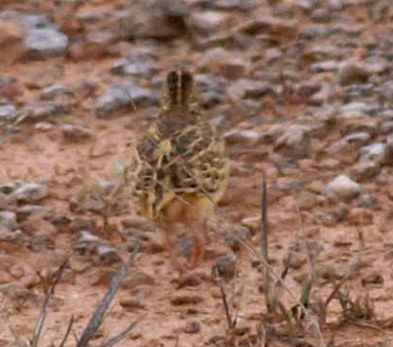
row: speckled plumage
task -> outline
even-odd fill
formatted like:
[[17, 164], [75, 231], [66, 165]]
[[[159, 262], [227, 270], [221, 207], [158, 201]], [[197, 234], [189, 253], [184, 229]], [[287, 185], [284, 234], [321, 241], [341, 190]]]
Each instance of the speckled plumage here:
[[217, 134], [215, 128], [204, 114], [197, 108], [192, 91], [192, 75], [186, 71], [171, 71], [168, 75], [166, 81], [163, 108], [157, 120], [150, 128], [148, 132], [140, 141], [136, 147], [134, 158], [129, 170], [135, 194], [139, 199], [143, 212], [165, 230], [175, 229], [173, 224], [180, 223], [188, 224], [197, 223], [204, 224], [213, 211], [215, 205], [226, 189], [228, 178], [228, 161], [224, 153], [224, 144]]
[[204, 115], [190, 107], [188, 103], [166, 104], [155, 123], [137, 145], [135, 159], [135, 165], [133, 169], [135, 194], [140, 198], [145, 211], [151, 219], [156, 219], [174, 199], [178, 199], [187, 201], [191, 198], [208, 198], [214, 205], [222, 195], [226, 187], [228, 172], [228, 163], [224, 153], [224, 144], [218, 136], [214, 127]]

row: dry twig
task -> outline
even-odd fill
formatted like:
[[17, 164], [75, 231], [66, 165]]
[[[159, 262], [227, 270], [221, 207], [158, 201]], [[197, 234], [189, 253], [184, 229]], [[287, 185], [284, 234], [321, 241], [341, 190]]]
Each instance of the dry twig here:
[[60, 347], [64, 347], [65, 344], [67, 340], [69, 335], [70, 335], [74, 321], [74, 316], [72, 315], [67, 326], [66, 332], [59, 346]]
[[119, 342], [131, 332], [140, 321], [144, 319], [144, 316], [141, 316], [129, 325], [123, 330], [118, 334], [104, 342], [99, 345], [99, 347], [111, 347], [118, 343]]
[[[263, 258], [265, 263], [269, 264], [268, 255], [268, 214], [267, 191], [267, 186], [265, 178], [263, 176], [262, 183], [261, 211], [261, 224], [260, 228], [261, 238], [261, 257]], [[269, 270], [267, 267], [264, 267], [263, 278], [264, 290], [266, 301], [267, 309], [268, 313], [272, 313], [275, 308], [275, 304], [272, 291], [271, 284], [271, 280]]]
[[[77, 347], [87, 347], [89, 342], [103, 322], [106, 313], [113, 299], [125, 277], [129, 268], [132, 264], [134, 260], [139, 249], [139, 246], [137, 246], [130, 255], [128, 260], [123, 264], [119, 271], [115, 276], [112, 281], [107, 291], [92, 315], [88, 324], [84, 330], [76, 346]], [[122, 331], [125, 332], [126, 330]]]
[[229, 330], [232, 330], [234, 327], [236, 322], [235, 321], [232, 317], [230, 312], [227, 297], [225, 291], [221, 283], [219, 286], [223, 303], [227, 321], [228, 326]]
[[46, 280], [44, 278], [44, 284], [45, 298], [42, 304], [39, 316], [34, 329], [33, 335], [30, 341], [30, 347], [37, 347], [39, 342], [40, 337], [43, 329], [47, 314], [47, 309], [51, 298], [54, 293], [56, 285], [57, 285], [61, 278], [62, 274], [65, 269], [68, 259], [65, 259], [59, 267], [54, 274], [48, 276]]

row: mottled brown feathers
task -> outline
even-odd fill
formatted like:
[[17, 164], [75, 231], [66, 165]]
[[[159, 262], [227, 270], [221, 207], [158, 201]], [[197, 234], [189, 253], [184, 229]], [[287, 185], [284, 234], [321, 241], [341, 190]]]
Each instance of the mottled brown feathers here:
[[135, 194], [140, 198], [143, 209], [150, 218], [154, 219], [160, 216], [174, 200], [182, 201], [186, 204], [194, 204], [200, 208], [198, 200], [203, 199], [208, 202], [210, 211], [225, 190], [228, 176], [228, 161], [224, 154], [224, 148], [223, 143], [217, 135], [215, 128], [204, 115], [190, 107], [190, 101], [193, 79], [190, 72], [182, 70], [169, 72], [166, 79], [166, 95], [168, 102], [149, 132], [141, 140], [137, 146], [134, 161], [130, 168]]

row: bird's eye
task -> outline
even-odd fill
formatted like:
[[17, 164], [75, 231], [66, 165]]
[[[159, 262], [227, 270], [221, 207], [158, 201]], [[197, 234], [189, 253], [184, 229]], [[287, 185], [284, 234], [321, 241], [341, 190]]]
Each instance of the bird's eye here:
[[130, 147], [131, 146], [131, 142], [127, 142], [126, 145], [126, 147]]

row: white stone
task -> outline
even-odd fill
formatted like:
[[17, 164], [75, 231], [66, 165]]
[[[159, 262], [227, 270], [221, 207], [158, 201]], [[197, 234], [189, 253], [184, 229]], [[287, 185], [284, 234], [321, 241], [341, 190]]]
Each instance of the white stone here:
[[326, 188], [327, 194], [331, 197], [338, 200], [348, 201], [355, 197], [359, 194], [361, 189], [359, 184], [354, 181], [346, 175], [339, 175], [334, 179], [330, 182], [328, 184]]

